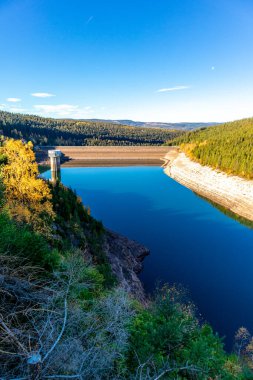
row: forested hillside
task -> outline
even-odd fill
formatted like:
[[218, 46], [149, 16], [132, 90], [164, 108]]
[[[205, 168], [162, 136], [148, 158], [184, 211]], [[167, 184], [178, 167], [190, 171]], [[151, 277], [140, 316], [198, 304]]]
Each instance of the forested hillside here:
[[166, 122], [145, 122], [129, 120], [128, 119], [124, 120], [115, 120], [95, 119], [85, 119], [85, 121], [90, 121], [103, 122], [117, 124], [132, 126], [138, 127], [153, 128], [160, 128], [172, 130], [176, 130], [187, 131], [203, 127], [206, 127], [211, 126], [218, 123], [216, 123], [192, 122], [170, 123]]
[[209, 165], [214, 168], [219, 169], [228, 173], [238, 175], [249, 179], [253, 179], [253, 118], [249, 118], [233, 122], [226, 123], [222, 125], [207, 128], [191, 132], [177, 138], [168, 144], [174, 144], [178, 145], [181, 144], [181, 148], [193, 159], [204, 165]]
[[44, 118], [37, 116], [16, 114], [0, 111], [0, 130], [4, 136], [15, 138], [23, 138], [31, 141], [37, 145], [67, 145], [71, 146], [76, 145], [82, 146], [87, 145], [160, 145], [173, 138], [180, 135], [183, 132], [156, 128], [143, 128], [120, 125], [114, 123], [95, 121], [88, 121], [64, 119], [58, 119]]
[[109, 380], [130, 379], [148, 380], [169, 379], [206, 380], [211, 379], [238, 380], [251, 379], [252, 357], [252, 338], [246, 329], [240, 329], [237, 335], [236, 353], [232, 355], [226, 354], [220, 339], [208, 324], [201, 324], [196, 317], [194, 307], [187, 299], [181, 289], [165, 287], [159, 291], [154, 299], [143, 305], [136, 300], [120, 286], [103, 249], [103, 241], [106, 236], [106, 229], [93, 218], [73, 191], [58, 183], [52, 184], [38, 178], [38, 170], [31, 144], [11, 139], [3, 141], [0, 160], [1, 181], [0, 197], [0, 377], [5, 380], [16, 379], [34, 380], [51, 379]]

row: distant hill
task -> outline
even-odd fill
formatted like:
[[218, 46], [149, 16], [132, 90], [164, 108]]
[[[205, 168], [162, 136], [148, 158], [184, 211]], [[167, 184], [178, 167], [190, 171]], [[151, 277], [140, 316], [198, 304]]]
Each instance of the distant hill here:
[[227, 123], [217, 126], [202, 129], [187, 133], [174, 140], [170, 144], [181, 145], [182, 149], [193, 159], [204, 165], [208, 165], [226, 172], [251, 179], [253, 178], [253, 118], [250, 118]]
[[184, 132], [177, 130], [171, 130], [160, 128], [151, 128], [131, 126], [109, 121], [97, 120], [85, 120], [59, 119], [47, 118], [31, 115], [16, 114], [2, 111], [0, 111], [0, 130], [3, 135], [15, 138], [22, 138], [33, 141], [35, 145], [78, 145], [82, 146], [89, 145], [128, 145], [161, 145], [182, 134]]
[[151, 122], [145, 122], [129, 120], [117, 120], [95, 119], [86, 119], [86, 121], [103, 122], [125, 125], [136, 127], [149, 128], [158, 128], [174, 130], [193, 130], [199, 128], [216, 125], [219, 124], [214, 122], [204, 123], [199, 122], [197, 123], [184, 122], [178, 123], [173, 123]]

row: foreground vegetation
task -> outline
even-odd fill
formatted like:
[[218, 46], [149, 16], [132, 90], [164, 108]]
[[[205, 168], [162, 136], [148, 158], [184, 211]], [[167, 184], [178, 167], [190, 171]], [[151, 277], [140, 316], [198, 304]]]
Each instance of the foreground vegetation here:
[[143, 128], [120, 125], [103, 121], [88, 121], [65, 119], [57, 119], [45, 118], [37, 116], [16, 114], [0, 111], [0, 129], [3, 135], [17, 139], [23, 139], [32, 141], [36, 145], [64, 145], [72, 146], [116, 145], [120, 146], [129, 145], [160, 145], [182, 134], [182, 132], [157, 128]]
[[182, 149], [193, 159], [204, 165], [209, 165], [215, 169], [219, 169], [228, 173], [238, 175], [249, 179], [253, 179], [253, 118], [227, 123], [221, 125], [207, 128], [203, 128], [186, 134], [172, 141], [172, 144], [181, 144]]
[[[195, 315], [194, 306], [185, 298], [183, 290], [173, 287], [160, 289], [154, 299], [145, 306], [140, 304], [120, 288], [103, 251], [104, 226], [93, 218], [73, 191], [58, 183], [54, 186], [38, 178], [31, 144], [12, 140], [3, 141], [1, 158], [0, 259], [0, 377], [5, 380], [16, 379], [146, 379], [207, 379], [253, 379], [249, 367], [252, 366], [252, 338], [245, 328], [237, 332], [237, 343], [235, 355], [225, 354], [222, 342], [208, 324], [200, 324]], [[27, 181], [20, 181], [20, 172]]]

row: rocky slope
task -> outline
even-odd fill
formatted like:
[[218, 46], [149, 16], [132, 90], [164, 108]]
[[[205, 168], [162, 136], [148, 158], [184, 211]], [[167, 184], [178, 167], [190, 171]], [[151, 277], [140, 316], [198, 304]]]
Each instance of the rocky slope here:
[[53, 196], [52, 200], [56, 217], [53, 227], [54, 232], [51, 240], [60, 247], [65, 245], [79, 249], [88, 263], [101, 266], [101, 272], [105, 278], [105, 281], [109, 281], [106, 286], [110, 286], [114, 276], [110, 277], [113, 273], [118, 281], [119, 286], [128, 292], [133, 294], [135, 298], [144, 301], [145, 297], [143, 288], [137, 274], [142, 270], [142, 261], [149, 253], [148, 249], [138, 243], [105, 228], [100, 221], [98, 221], [91, 216], [88, 209], [83, 207], [82, 200], [78, 197], [74, 191], [57, 181], [55, 184], [50, 183], [50, 188]]
[[104, 242], [103, 246], [103, 250], [108, 258], [113, 272], [122, 288], [133, 295], [137, 299], [143, 303], [145, 302], [145, 295], [143, 286], [137, 274], [142, 270], [142, 262], [149, 252], [147, 248], [136, 242], [109, 230], [106, 230]]
[[[143, 261], [150, 253], [149, 249], [137, 242], [117, 233], [107, 229], [104, 229], [103, 236], [101, 242], [101, 247], [103, 254], [107, 257], [112, 273], [116, 278], [119, 287], [123, 289], [143, 304], [146, 304], [146, 295], [141, 281], [138, 276], [143, 268]], [[87, 263], [94, 263], [94, 253], [88, 243], [88, 245], [82, 251]], [[76, 241], [71, 239], [72, 244], [76, 246]]]
[[246, 180], [236, 176], [231, 176], [202, 165], [192, 161], [183, 153], [179, 153], [175, 156], [171, 157], [170, 152], [164, 157], [167, 162], [165, 166], [165, 173], [172, 178], [186, 187], [207, 198], [225, 207], [235, 213], [249, 220], [253, 221], [253, 180]]

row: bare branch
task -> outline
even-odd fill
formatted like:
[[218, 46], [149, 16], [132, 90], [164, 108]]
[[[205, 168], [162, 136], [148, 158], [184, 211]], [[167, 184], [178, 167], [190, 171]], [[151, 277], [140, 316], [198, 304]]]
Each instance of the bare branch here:
[[42, 360], [42, 364], [45, 360], [47, 360], [48, 357], [56, 347], [59, 342], [61, 339], [64, 333], [67, 321], [68, 312], [67, 303], [67, 298], [65, 298], [64, 303], [64, 316], [62, 328], [59, 335], [58, 336], [54, 343], [50, 349], [46, 354]]

